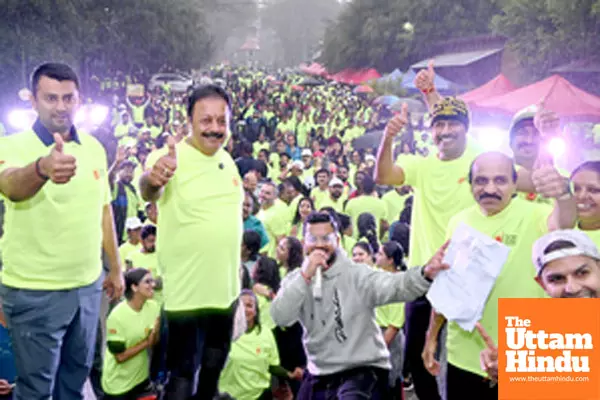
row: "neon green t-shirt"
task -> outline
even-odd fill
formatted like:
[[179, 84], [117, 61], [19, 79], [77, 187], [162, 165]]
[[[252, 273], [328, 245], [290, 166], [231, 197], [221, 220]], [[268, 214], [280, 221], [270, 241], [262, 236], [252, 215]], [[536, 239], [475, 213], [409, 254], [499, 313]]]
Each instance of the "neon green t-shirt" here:
[[[539, 204], [528, 202], [517, 197], [499, 214], [487, 217], [482, 214], [478, 205], [473, 206], [463, 211], [449, 221], [446, 237], [450, 238], [457, 227], [461, 222], [501, 242], [510, 248], [509, 256], [498, 277], [485, 305], [481, 323], [497, 344], [498, 336], [498, 298], [545, 298], [544, 290], [535, 282], [536, 271], [531, 261], [531, 253], [534, 242], [548, 231], [547, 224], [552, 208]], [[447, 340], [448, 362], [459, 368], [483, 376], [487, 374], [481, 369], [479, 356], [484, 347], [484, 343], [477, 331], [466, 332], [453, 322], [449, 322], [448, 327]]]
[[[191, 310], [205, 308], [228, 308], [238, 296], [240, 289], [239, 269], [241, 264], [240, 252], [243, 229], [242, 213], [243, 189], [237, 168], [230, 155], [222, 149], [212, 156], [206, 156], [183, 140], [177, 146], [177, 171], [166, 186], [158, 202], [157, 241], [156, 247], [164, 285], [163, 292], [166, 311]], [[149, 155], [146, 167], [151, 168], [161, 156], [167, 153], [166, 147]]]
[[[132, 309], [126, 301], [121, 302], [112, 310], [107, 319], [107, 341], [123, 342], [126, 348], [131, 348], [147, 338], [154, 327], [156, 321], [160, 314], [160, 307], [154, 300], [147, 300], [139, 313]], [[141, 383], [149, 377], [149, 357], [147, 352], [143, 351], [123, 363], [118, 363], [114, 355], [107, 348], [105, 352], [101, 382], [103, 390], [110, 395], [117, 395], [126, 393]]]
[[376, 315], [376, 321], [378, 326], [386, 328], [390, 326], [400, 329], [404, 325], [405, 317], [404, 309], [405, 307], [404, 303], [393, 303], [378, 307], [375, 309]]
[[290, 229], [290, 224], [288, 220], [289, 212], [286, 204], [278, 200], [276, 200], [273, 206], [272, 206], [266, 210], [262, 209], [258, 212], [257, 217], [263, 224], [267, 233], [269, 240], [268, 244], [260, 251], [266, 252], [269, 257], [275, 258], [276, 254], [276, 250], [278, 243], [277, 238], [287, 235]]
[[445, 242], [445, 235], [449, 220], [455, 215], [475, 203], [470, 188], [468, 180], [468, 175], [471, 164], [478, 154], [477, 149], [472, 145], [468, 145], [464, 153], [460, 158], [449, 161], [443, 161], [436, 157], [426, 157], [406, 155], [398, 157], [397, 164], [403, 169], [405, 177], [405, 184], [413, 187], [414, 193], [414, 198], [411, 221], [409, 266], [420, 266], [425, 264]]
[[358, 238], [358, 229], [357, 222], [360, 215], [364, 213], [371, 213], [375, 218], [377, 229], [376, 235], [379, 237], [380, 227], [380, 221], [383, 220], [387, 221], [387, 211], [386, 204], [380, 198], [369, 195], [361, 195], [348, 201], [345, 208], [345, 213], [352, 218], [353, 230], [354, 238]]
[[400, 213], [403, 211], [405, 202], [409, 195], [401, 195], [395, 190], [391, 190], [381, 197], [385, 203], [387, 208], [387, 217], [390, 224], [395, 221], [399, 219]]
[[319, 208], [316, 209], [318, 210], [326, 207], [330, 207], [332, 208], [338, 213], [343, 213], [344, 211], [344, 204], [346, 200], [346, 197], [343, 193], [340, 198], [335, 201], [332, 199], [330, 195], [321, 200]]
[[229, 394], [237, 400], [257, 400], [264, 390], [270, 387], [271, 381], [270, 366], [278, 366], [280, 361], [276, 342], [271, 331], [262, 327], [259, 332], [257, 328], [247, 332], [232, 344], [226, 365], [221, 373], [219, 384], [219, 392]]
[[321, 205], [324, 201], [330, 195], [328, 189], [322, 190], [317, 186], [312, 189], [311, 188], [310, 196], [313, 201], [316, 210], [320, 210], [323, 206]]
[[[64, 142], [64, 153], [76, 157], [77, 173], [67, 184], [55, 184], [49, 181], [30, 199], [16, 203], [5, 198], [4, 232], [2, 253], [3, 261], [3, 284], [13, 288], [37, 290], [65, 290], [89, 285], [98, 279], [101, 273], [102, 223], [104, 207], [110, 205], [111, 198], [107, 175], [107, 161], [104, 149], [94, 136], [79, 132], [78, 136], [80, 144], [75, 141]], [[43, 136], [49, 145], [45, 145], [32, 129], [18, 134], [0, 138], [0, 172], [10, 168], [20, 168], [34, 162], [40, 157], [48, 155], [54, 146], [53, 138], [46, 130]]]
[[141, 242], [136, 245], [131, 244], [128, 240], [127, 242], [123, 243], [119, 248], [119, 254], [121, 258], [122, 265], [125, 266], [125, 261], [130, 259], [128, 257], [130, 253], [141, 250], [142, 246]]

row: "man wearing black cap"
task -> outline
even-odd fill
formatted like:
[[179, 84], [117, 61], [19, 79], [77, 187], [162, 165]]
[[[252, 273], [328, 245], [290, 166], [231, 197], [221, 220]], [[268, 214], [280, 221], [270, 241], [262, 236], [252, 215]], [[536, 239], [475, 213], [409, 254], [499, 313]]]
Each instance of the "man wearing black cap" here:
[[[403, 106], [402, 113], [391, 120], [386, 127], [378, 152], [376, 171], [376, 179], [379, 184], [399, 186], [408, 185], [414, 187], [414, 211], [411, 218], [411, 232], [409, 256], [409, 266], [419, 265], [427, 261], [445, 241], [445, 231], [449, 221], [454, 215], [472, 205], [474, 201], [469, 189], [468, 174], [471, 165], [479, 151], [467, 137], [470, 121], [468, 106], [460, 99], [449, 97], [442, 99], [432, 107], [432, 136], [438, 151], [438, 155], [425, 158], [412, 156], [401, 156], [395, 165], [393, 158], [393, 140], [409, 122], [407, 106]], [[431, 306], [424, 297], [406, 305], [406, 358], [410, 364], [416, 393], [419, 398], [437, 400], [439, 396], [435, 379], [428, 373], [423, 364], [421, 354], [425, 340], [425, 333], [430, 322]], [[516, 185], [519, 191], [535, 192], [527, 170], [520, 170]]]

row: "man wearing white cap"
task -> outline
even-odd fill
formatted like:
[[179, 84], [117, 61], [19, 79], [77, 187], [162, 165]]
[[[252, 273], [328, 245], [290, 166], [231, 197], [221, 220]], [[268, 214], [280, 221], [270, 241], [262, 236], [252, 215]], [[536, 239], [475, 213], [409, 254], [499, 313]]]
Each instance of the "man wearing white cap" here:
[[312, 155], [312, 151], [307, 148], [302, 150], [301, 157], [302, 155], [302, 161], [304, 165], [304, 171], [301, 179], [303, 183], [308, 189], [312, 189], [316, 184], [314, 176], [314, 171]]
[[141, 220], [137, 217], [128, 217], [125, 223], [125, 227], [127, 235], [128, 240], [119, 247], [119, 252], [122, 262], [126, 262], [128, 259], [128, 255], [134, 251], [140, 251], [142, 247], [141, 238], [141, 230], [143, 226]]
[[330, 181], [328, 187], [329, 191], [329, 195], [322, 200], [320, 204], [320, 208], [329, 207], [333, 208], [336, 212], [341, 213], [343, 212], [345, 199], [344, 192], [344, 184], [342, 180], [334, 176]]
[[597, 298], [600, 293], [600, 253], [596, 245], [584, 232], [577, 230], [560, 230], [549, 233], [538, 240], [534, 245], [532, 253], [532, 258], [538, 274], [536, 280], [544, 289], [549, 296], [556, 298]]
[[[597, 298], [600, 293], [600, 252], [595, 244], [584, 232], [576, 230], [558, 230], [547, 234], [538, 239], [533, 246], [532, 259], [537, 271], [537, 275], [535, 279], [549, 296], [555, 298]], [[498, 354], [496, 346], [493, 340], [482, 327], [478, 326], [479, 331], [487, 345], [480, 355], [481, 366], [491, 379], [497, 381], [498, 377]]]

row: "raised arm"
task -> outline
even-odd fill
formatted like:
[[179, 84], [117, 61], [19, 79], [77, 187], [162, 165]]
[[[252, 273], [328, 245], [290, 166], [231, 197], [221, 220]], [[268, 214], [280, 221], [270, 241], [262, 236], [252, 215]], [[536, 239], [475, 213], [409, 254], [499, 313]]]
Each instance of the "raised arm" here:
[[36, 161], [20, 168], [6, 168], [0, 175], [0, 192], [11, 201], [16, 202], [26, 201], [36, 195], [43, 186], [49, 180], [56, 184], [63, 184], [68, 183], [75, 174], [76, 168], [76, 159], [72, 156], [63, 153], [63, 139], [61, 135], [57, 133], [54, 136], [56, 144], [48, 156], [38, 158]]
[[404, 170], [399, 166], [395, 165], [393, 157], [393, 147], [395, 138], [403, 129], [408, 123], [408, 108], [407, 103], [403, 104], [401, 114], [396, 116], [389, 121], [385, 129], [378, 151], [374, 178], [376, 183], [384, 185], [394, 185], [398, 186], [404, 184], [405, 180]]

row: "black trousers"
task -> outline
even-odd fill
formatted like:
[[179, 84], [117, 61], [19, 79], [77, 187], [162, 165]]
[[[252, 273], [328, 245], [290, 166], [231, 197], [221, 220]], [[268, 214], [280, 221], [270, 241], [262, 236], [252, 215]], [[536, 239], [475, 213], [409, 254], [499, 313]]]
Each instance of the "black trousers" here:
[[466, 398], [470, 398], [480, 400], [498, 400], [498, 385], [490, 385], [490, 380], [486, 379], [481, 376], [461, 369], [448, 363], [447, 370], [446, 394], [447, 400], [462, 400]]
[[405, 325], [406, 329], [405, 352], [405, 363], [410, 364], [410, 371], [413, 381], [415, 392], [419, 400], [440, 400], [438, 388], [436, 379], [425, 368], [421, 355], [424, 347], [427, 329], [429, 325], [432, 308], [428, 300], [424, 296], [414, 301], [406, 303], [405, 308]]
[[[166, 312], [168, 328], [167, 361], [167, 368], [171, 373], [167, 389], [166, 400], [211, 399], [217, 394], [218, 380], [230, 350], [236, 301], [230, 308], [224, 310], [214, 309], [207, 309], [184, 312]], [[198, 369], [199, 373], [195, 389], [193, 385]], [[197, 393], [192, 397], [193, 392]]]

